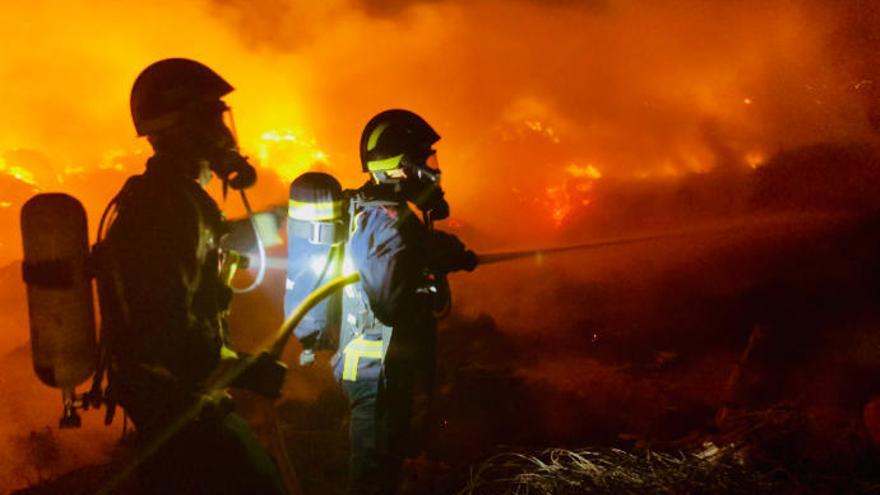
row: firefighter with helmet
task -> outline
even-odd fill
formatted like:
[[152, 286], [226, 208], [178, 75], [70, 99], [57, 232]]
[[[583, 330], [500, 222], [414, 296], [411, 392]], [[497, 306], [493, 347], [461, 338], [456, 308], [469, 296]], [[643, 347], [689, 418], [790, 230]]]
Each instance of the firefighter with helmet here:
[[[441, 138], [434, 129], [418, 115], [406, 110], [389, 110], [376, 115], [366, 126], [361, 137], [360, 152], [363, 171], [371, 174], [371, 179], [353, 194], [349, 203], [350, 233], [346, 251], [347, 263], [361, 275], [361, 282], [344, 288], [339, 350], [335, 357], [334, 370], [348, 399], [351, 413], [351, 494], [394, 494], [399, 484], [403, 458], [415, 452], [420, 430], [413, 420], [427, 404], [434, 369], [437, 313], [449, 304], [445, 275], [456, 270], [474, 270], [477, 257], [453, 235], [433, 230], [432, 222], [449, 216], [449, 208], [440, 185], [440, 171], [433, 145]], [[421, 214], [421, 218], [410, 207], [411, 202]]]
[[[103, 324], [102, 345], [108, 383], [107, 400], [120, 404], [133, 421], [143, 444], [159, 444], [157, 452], [142, 452], [138, 475], [145, 493], [275, 494], [284, 492], [275, 467], [244, 420], [232, 412], [229, 400], [205, 406], [189, 419], [184, 413], [200, 400], [208, 376], [220, 366], [243, 358], [227, 348], [224, 315], [231, 299], [231, 289], [221, 280], [220, 269], [223, 255], [218, 245], [226, 227], [219, 207], [203, 188], [214, 174], [233, 189], [244, 189], [256, 182], [255, 170], [239, 153], [235, 137], [223, 119], [229, 109], [221, 99], [234, 88], [214, 71], [199, 62], [185, 59], [164, 59], [149, 66], [136, 78], [131, 95], [131, 111], [138, 136], [146, 136], [154, 151], [143, 174], [130, 177], [104, 213], [111, 223], [95, 248]], [[286, 368], [262, 354], [232, 385], [253, 389], [266, 395], [278, 397]], [[182, 417], [188, 420], [173, 436], [159, 442]]]

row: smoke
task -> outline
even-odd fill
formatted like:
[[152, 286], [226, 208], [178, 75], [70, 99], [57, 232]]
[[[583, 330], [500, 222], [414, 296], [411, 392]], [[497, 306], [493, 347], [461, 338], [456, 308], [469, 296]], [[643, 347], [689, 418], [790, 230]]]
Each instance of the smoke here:
[[[708, 213], [746, 213], [752, 168], [760, 170], [776, 153], [816, 143], [873, 140], [867, 119], [880, 92], [880, 76], [874, 57], [880, 47], [880, 7], [867, 0], [700, 1], [562, 0], [330, 0], [326, 2], [217, 0], [134, 2], [40, 0], [7, 5], [0, 21], [5, 47], [0, 53], [0, 88], [4, 97], [4, 118], [0, 122], [0, 265], [21, 258], [17, 211], [35, 191], [65, 191], [83, 200], [94, 228], [100, 212], [128, 176], [141, 171], [150, 147], [136, 138], [128, 116], [128, 91], [139, 71], [159, 58], [185, 56], [209, 64], [237, 88], [230, 96], [242, 148], [260, 167], [260, 183], [253, 193], [256, 208], [285, 202], [288, 181], [309, 168], [320, 167], [338, 176], [350, 188], [362, 181], [357, 146], [362, 126], [377, 112], [397, 106], [421, 113], [443, 136], [437, 147], [455, 222], [447, 226], [479, 249], [528, 247], [580, 240], [588, 235], [681, 224]], [[489, 268], [471, 285], [452, 277], [461, 290], [462, 313], [492, 312], [505, 328], [561, 325], [583, 300], [569, 301], [548, 319], [546, 305], [572, 287], [585, 297], [613, 282], [614, 304], [594, 309], [609, 322], [619, 321], [655, 293], [667, 270], [652, 248], [606, 254], [590, 263], [570, 260], [512, 268]], [[11, 274], [2, 287], [19, 310], [0, 348], [0, 355], [27, 342], [19, 286]], [[677, 264], [694, 261], [678, 245], [659, 249]], [[54, 413], [34, 414], [26, 429], [55, 423]], [[235, 199], [226, 208], [230, 217], [243, 214]], [[797, 169], [779, 180], [798, 181]], [[278, 319], [276, 314], [261, 325], [269, 328]], [[582, 328], [599, 328], [585, 320]]]
[[[328, 2], [209, 0], [190, 2], [92, 2], [87, 9], [75, 3], [45, 0], [11, 8], [1, 23], [9, 48], [0, 55], [0, 84], [7, 96], [4, 121], [0, 123], [0, 152], [4, 171], [23, 182], [2, 212], [11, 216], [32, 188], [65, 190], [84, 195], [93, 218], [118, 187], [122, 175], [139, 171], [149, 148], [134, 138], [126, 109], [129, 86], [141, 68], [162, 57], [187, 56], [207, 63], [238, 88], [230, 97], [244, 150], [280, 177], [267, 174], [257, 195], [258, 205], [282, 201], [285, 182], [318, 163], [353, 187], [360, 181], [356, 144], [363, 124], [375, 113], [389, 107], [405, 107], [423, 114], [444, 136], [438, 147], [455, 216], [494, 232], [513, 209], [528, 209], [529, 231], [553, 224], [546, 193], [569, 178], [568, 168], [592, 166], [605, 177], [659, 177], [760, 163], [779, 150], [822, 141], [865, 138], [865, 92], [874, 85], [877, 9], [862, 1], [826, 3], [806, 0], [763, 2], [497, 1], [401, 1], [335, 0]], [[17, 243], [11, 238], [3, 248], [7, 258], [17, 258]], [[71, 184], [84, 174], [92, 174], [86, 184]]]

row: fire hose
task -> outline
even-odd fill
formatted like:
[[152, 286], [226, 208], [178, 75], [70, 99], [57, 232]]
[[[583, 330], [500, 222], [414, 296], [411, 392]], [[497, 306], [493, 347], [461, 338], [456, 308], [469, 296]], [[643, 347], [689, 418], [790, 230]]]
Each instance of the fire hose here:
[[523, 250], [482, 254], [477, 254], [477, 266], [485, 265], [533, 257], [542, 257], [546, 255], [567, 253], [565, 252], [590, 250], [613, 246], [617, 246], [683, 237], [694, 234], [690, 232], [672, 232], [662, 234], [626, 237], [608, 239], [567, 246], [527, 250]]
[[[114, 476], [98, 491], [98, 495], [109, 495], [142, 463], [149, 457], [154, 454], [169, 440], [192, 420], [198, 417], [204, 407], [209, 404], [218, 402], [225, 397], [225, 389], [254, 362], [257, 356], [250, 356], [210, 378], [209, 384], [200, 399], [182, 413], [162, 432], [151, 439], [133, 460]], [[273, 357], [279, 360], [293, 330], [311, 309], [323, 300], [341, 288], [361, 280], [358, 273], [337, 277], [315, 291], [306, 298], [283, 323], [268, 346], [262, 346]], [[292, 495], [301, 493], [296, 477], [287, 455], [280, 429], [274, 404], [263, 402], [269, 407], [264, 407], [274, 425], [275, 432], [271, 439], [271, 451], [275, 456], [285, 484]]]
[[[225, 395], [224, 389], [228, 386], [254, 362], [256, 356], [251, 356], [213, 376], [201, 399], [170, 424], [166, 430], [152, 439], [134, 460], [107, 483], [98, 494], [109, 494], [142, 462], [156, 451], [191, 420], [197, 417], [203, 407], [209, 403], [217, 401]], [[531, 257], [597, 249], [667, 239], [681, 238], [701, 233], [723, 233], [733, 229], [707, 229], [608, 239], [574, 245], [541, 249], [502, 252], [477, 255], [478, 266], [516, 260]], [[358, 282], [360, 278], [359, 272], [336, 277], [310, 294], [281, 325], [268, 344], [262, 347], [272, 357], [279, 360], [295, 328], [311, 309], [328, 297], [345, 286]], [[272, 403], [264, 402], [265, 408], [274, 424], [274, 432], [271, 449], [275, 455], [283, 478], [291, 493], [296, 494], [300, 493], [295, 473], [289, 461], [278, 421], [277, 412]], [[266, 260], [265, 265], [272, 265], [271, 260]]]

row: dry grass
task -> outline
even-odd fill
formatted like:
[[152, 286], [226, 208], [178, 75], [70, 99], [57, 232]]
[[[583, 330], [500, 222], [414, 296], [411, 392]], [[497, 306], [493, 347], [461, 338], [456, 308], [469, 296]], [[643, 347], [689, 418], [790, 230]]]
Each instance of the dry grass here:
[[718, 449], [710, 453], [691, 454], [685, 453], [670, 454], [645, 450], [632, 453], [617, 449], [583, 450], [550, 449], [535, 454], [505, 453], [491, 458], [473, 470], [469, 482], [459, 495], [505, 494], [527, 495], [602, 494], [628, 494], [739, 493], [765, 493], [774, 491], [775, 483], [770, 476], [759, 474], [744, 467], [737, 459], [735, 449]]

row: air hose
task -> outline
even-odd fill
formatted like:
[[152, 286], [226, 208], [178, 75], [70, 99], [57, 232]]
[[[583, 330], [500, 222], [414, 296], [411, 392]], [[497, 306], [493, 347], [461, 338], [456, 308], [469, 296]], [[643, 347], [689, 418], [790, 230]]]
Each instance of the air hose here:
[[232, 287], [234, 294], [242, 294], [250, 292], [256, 289], [263, 281], [265, 276], [267, 265], [267, 258], [265, 246], [261, 237], [254, 213], [244, 190], [239, 190], [256, 240], [259, 259], [259, 267], [256, 276], [251, 284], [244, 288], [238, 288]]

